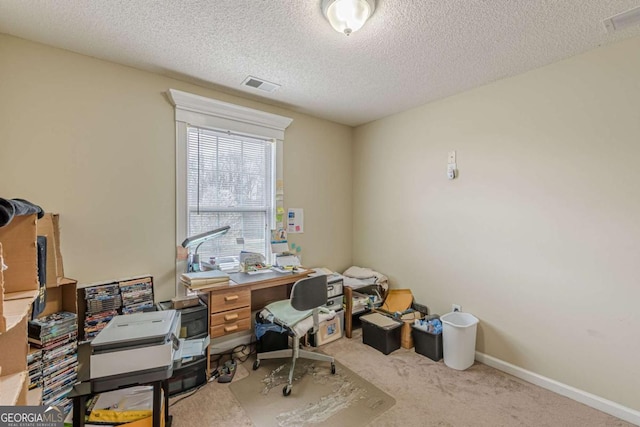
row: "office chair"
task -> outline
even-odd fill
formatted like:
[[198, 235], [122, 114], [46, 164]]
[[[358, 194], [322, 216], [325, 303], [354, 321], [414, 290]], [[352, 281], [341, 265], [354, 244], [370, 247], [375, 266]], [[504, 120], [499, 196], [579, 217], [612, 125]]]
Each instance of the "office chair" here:
[[300, 349], [300, 336], [304, 336], [306, 331], [296, 331], [296, 325], [309, 317], [313, 316], [313, 332], [318, 331], [320, 311], [330, 311], [322, 306], [327, 303], [327, 279], [325, 275], [310, 277], [299, 280], [292, 287], [290, 299], [275, 302], [267, 305], [266, 309], [274, 315], [274, 322], [286, 328], [293, 339], [292, 348], [257, 354], [257, 358], [253, 366], [253, 370], [258, 370], [261, 359], [270, 359], [290, 357], [292, 358], [288, 380], [288, 384], [283, 388], [283, 396], [289, 396], [291, 392], [294, 371], [296, 359], [302, 358], [331, 362], [331, 373], [335, 375], [335, 366], [334, 357], [310, 351]]

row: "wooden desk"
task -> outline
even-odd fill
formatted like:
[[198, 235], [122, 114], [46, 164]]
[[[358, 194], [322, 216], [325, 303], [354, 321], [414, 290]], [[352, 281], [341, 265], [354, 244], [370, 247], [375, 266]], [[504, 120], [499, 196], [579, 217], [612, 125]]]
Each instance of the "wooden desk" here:
[[[230, 273], [230, 284], [224, 287], [212, 289], [207, 291], [209, 314], [209, 331], [211, 340], [238, 332], [251, 330], [251, 312], [261, 309], [272, 302], [289, 298], [291, 287], [297, 281], [308, 276], [308, 272], [283, 273], [272, 272], [250, 275], [246, 273]], [[210, 375], [210, 345], [207, 351], [207, 375]]]
[[[343, 287], [344, 300], [345, 320], [345, 335], [348, 339], [352, 337], [353, 321], [353, 289], [345, 284]], [[368, 309], [363, 312], [358, 312], [358, 314], [370, 312], [372, 310]], [[383, 301], [386, 296], [386, 293], [383, 293], [382, 295]]]
[[348, 339], [352, 337], [353, 318], [352, 310], [353, 312], [353, 291], [351, 287], [347, 286], [343, 286], [344, 299], [345, 311], [345, 335]]

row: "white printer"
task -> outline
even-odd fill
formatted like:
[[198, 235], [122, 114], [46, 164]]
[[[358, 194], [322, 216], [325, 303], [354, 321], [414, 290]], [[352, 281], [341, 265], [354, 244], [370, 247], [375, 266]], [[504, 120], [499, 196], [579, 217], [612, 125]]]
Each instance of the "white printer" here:
[[180, 348], [179, 333], [181, 325], [180, 312], [175, 310], [158, 311], [138, 313], [127, 315], [115, 316], [90, 344], [91, 348], [90, 364], [90, 380], [94, 381], [103, 379], [109, 382], [117, 377], [139, 375], [141, 381], [154, 380], [156, 376], [167, 378], [171, 376], [173, 368], [173, 362], [180, 357]]

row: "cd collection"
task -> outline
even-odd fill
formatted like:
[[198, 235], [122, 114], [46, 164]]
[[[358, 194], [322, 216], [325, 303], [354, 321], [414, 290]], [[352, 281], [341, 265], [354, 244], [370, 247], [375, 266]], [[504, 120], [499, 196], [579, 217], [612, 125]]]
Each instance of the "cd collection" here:
[[84, 292], [86, 304], [86, 313], [84, 321], [84, 340], [92, 340], [103, 329], [114, 316], [121, 314], [130, 314], [148, 309], [152, 310], [154, 306], [153, 295], [153, 279], [149, 275], [141, 278], [118, 281], [84, 288]]
[[27, 358], [30, 380], [29, 388], [43, 387], [42, 401], [43, 405], [62, 406], [66, 412], [71, 409], [72, 403], [66, 396], [75, 384], [77, 377], [77, 314], [67, 312], [58, 312], [46, 316], [42, 318], [29, 321], [28, 328], [28, 339], [33, 348]]
[[[27, 358], [29, 377], [29, 389], [42, 388], [42, 405], [61, 406], [67, 413], [72, 407], [72, 400], [66, 397], [77, 380], [78, 316], [74, 313], [61, 311], [28, 322], [28, 340], [31, 346]], [[142, 278], [126, 280], [84, 288], [86, 311], [84, 318], [84, 340], [91, 340], [105, 327], [114, 316], [154, 309], [153, 292], [153, 279], [149, 275]]]
[[140, 279], [120, 282], [119, 285], [122, 298], [123, 309], [122, 307], [123, 314], [129, 314], [137, 312], [141, 312], [145, 310], [153, 307], [153, 290], [151, 277]]

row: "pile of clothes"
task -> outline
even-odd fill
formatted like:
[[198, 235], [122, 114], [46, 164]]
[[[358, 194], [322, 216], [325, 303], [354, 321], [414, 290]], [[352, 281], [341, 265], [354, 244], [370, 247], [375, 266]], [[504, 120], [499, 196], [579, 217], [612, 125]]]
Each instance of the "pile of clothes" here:
[[369, 268], [365, 268], [356, 266], [351, 266], [343, 273], [344, 281], [344, 285], [352, 288], [353, 289], [358, 289], [374, 285], [380, 288], [383, 295], [387, 293], [389, 287], [388, 282], [388, 278], [384, 275]]

